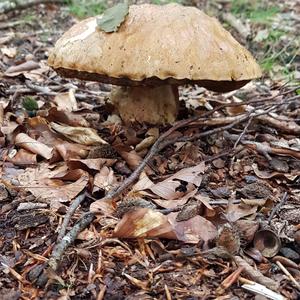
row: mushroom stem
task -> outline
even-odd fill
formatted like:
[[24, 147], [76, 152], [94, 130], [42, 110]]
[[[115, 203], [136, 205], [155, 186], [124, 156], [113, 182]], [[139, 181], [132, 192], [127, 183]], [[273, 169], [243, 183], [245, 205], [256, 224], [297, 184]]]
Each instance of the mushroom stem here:
[[118, 110], [122, 119], [125, 123], [134, 121], [145, 122], [152, 124], [162, 124], [175, 122], [178, 111], [179, 103], [178, 89], [177, 86], [167, 85], [162, 85], [160, 86], [135, 86], [117, 87], [113, 88], [111, 95], [111, 100]]

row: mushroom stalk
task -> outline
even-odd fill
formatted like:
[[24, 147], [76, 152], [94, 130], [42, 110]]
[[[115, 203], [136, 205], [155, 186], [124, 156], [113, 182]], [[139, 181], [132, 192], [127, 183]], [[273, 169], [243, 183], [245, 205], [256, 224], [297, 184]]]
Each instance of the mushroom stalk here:
[[118, 110], [121, 117], [124, 122], [133, 122], [131, 121], [146, 122], [152, 124], [162, 124], [175, 122], [178, 111], [179, 103], [178, 89], [177, 86], [167, 85], [163, 85], [159, 86], [135, 86], [117, 87], [113, 88], [111, 95], [111, 100]]

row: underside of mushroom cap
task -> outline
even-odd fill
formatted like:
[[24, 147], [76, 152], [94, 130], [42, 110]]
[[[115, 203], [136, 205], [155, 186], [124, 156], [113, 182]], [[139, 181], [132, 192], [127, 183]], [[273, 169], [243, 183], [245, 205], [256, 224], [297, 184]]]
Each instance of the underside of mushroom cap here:
[[196, 83], [209, 89], [222, 92], [236, 89], [242, 86], [250, 80], [261, 76], [260, 68], [251, 54], [232, 37], [230, 33], [225, 30], [216, 19], [208, 16], [196, 8], [192, 7], [184, 7], [177, 4], [160, 5], [144, 4], [130, 6], [129, 13], [117, 32], [107, 33], [97, 28], [96, 18], [90, 18], [76, 24], [59, 39], [49, 57], [49, 64], [60, 73], [67, 77], [76, 77], [82, 79], [105, 82], [120, 85], [148, 85]]

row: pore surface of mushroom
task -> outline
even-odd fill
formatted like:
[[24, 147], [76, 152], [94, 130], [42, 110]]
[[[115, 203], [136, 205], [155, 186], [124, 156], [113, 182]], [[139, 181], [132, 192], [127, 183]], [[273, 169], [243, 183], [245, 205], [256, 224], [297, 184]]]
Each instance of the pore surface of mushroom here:
[[98, 28], [96, 17], [89, 18], [78, 23], [69, 29], [57, 42], [48, 59], [49, 64], [59, 73], [63, 76], [114, 84], [119, 86], [112, 91], [111, 98], [124, 121], [143, 121], [155, 124], [164, 123], [171, 123], [175, 121], [178, 109], [178, 85], [189, 83], [195, 83], [208, 89], [219, 92], [227, 92], [240, 88], [252, 79], [261, 76], [260, 68], [250, 53], [233, 38], [229, 32], [224, 29], [216, 19], [208, 16], [198, 9], [193, 7], [186, 7], [176, 4], [161, 5], [144, 4], [130, 6], [128, 15], [116, 33], [107, 33]]

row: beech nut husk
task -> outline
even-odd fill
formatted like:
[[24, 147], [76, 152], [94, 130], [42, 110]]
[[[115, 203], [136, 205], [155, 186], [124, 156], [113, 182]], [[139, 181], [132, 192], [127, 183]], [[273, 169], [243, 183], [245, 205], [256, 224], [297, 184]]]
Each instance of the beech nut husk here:
[[254, 247], [260, 251], [264, 257], [269, 257], [267, 258], [273, 257], [278, 253], [281, 247], [281, 243], [280, 239], [274, 231], [268, 229], [264, 229], [256, 232], [253, 243], [254, 243]]

